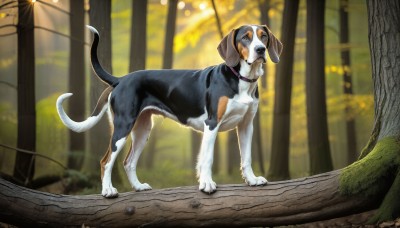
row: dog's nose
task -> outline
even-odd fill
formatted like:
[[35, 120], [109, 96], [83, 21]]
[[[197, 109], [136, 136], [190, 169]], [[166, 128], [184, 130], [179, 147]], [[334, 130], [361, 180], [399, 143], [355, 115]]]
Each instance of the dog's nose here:
[[256, 53], [262, 55], [260, 54], [264, 54], [266, 49], [265, 46], [259, 45], [255, 47], [255, 49]]

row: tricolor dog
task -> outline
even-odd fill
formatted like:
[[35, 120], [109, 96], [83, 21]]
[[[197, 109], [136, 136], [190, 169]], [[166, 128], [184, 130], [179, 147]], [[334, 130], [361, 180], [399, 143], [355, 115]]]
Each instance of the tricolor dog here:
[[110, 74], [103, 69], [98, 60], [97, 53], [97, 48], [99, 41], [99, 34], [95, 28], [87, 26], [95, 34], [91, 49], [91, 60], [94, 71], [101, 80], [110, 86], [103, 92], [93, 113], [89, 118], [81, 122], [76, 122], [70, 119], [63, 109], [62, 102], [73, 94], [67, 93], [62, 95], [58, 98], [56, 106], [62, 122], [70, 129], [76, 132], [83, 132], [94, 126], [107, 111], [113, 131], [108, 150], [101, 161], [102, 193], [103, 197], [115, 197], [119, 194], [112, 184], [111, 173], [116, 158], [125, 144], [129, 133], [132, 139], [131, 148], [124, 161], [124, 167], [131, 185], [137, 191], [151, 190], [150, 184], [139, 182], [136, 172], [138, 160], [152, 129], [152, 115], [161, 115], [203, 133], [203, 137], [196, 167], [200, 190], [207, 193], [215, 192], [218, 185], [212, 180], [213, 149], [218, 132], [236, 129], [238, 134], [241, 158], [241, 169], [243, 177], [249, 186], [266, 185], [267, 181], [264, 177], [254, 175], [251, 165], [251, 144], [253, 132], [253, 120], [258, 108], [258, 94], [257, 79], [263, 75], [262, 65], [266, 62], [266, 50], [272, 62], [278, 63], [282, 48], [282, 44], [271, 32], [267, 26], [251, 25], [246, 25], [231, 31], [220, 43], [217, 50], [225, 62], [219, 65], [208, 67], [202, 70], [146, 70], [133, 72], [119, 78]]

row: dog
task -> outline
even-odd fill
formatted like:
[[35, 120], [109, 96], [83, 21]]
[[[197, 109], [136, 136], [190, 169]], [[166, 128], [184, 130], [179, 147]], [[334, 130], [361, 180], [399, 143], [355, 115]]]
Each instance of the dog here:
[[231, 130], [236, 128], [238, 136], [241, 158], [241, 167], [242, 175], [246, 183], [251, 186], [267, 185], [267, 180], [261, 176], [255, 176], [251, 166], [251, 145], [253, 130], [252, 122], [258, 108], [259, 98], [257, 81], [263, 74], [263, 66], [266, 62], [266, 51], [273, 63], [278, 63], [283, 46], [266, 25], [244, 25], [232, 31], [222, 39], [217, 48], [220, 55], [225, 62], [216, 66], [211, 66], [201, 70], [144, 70], [133, 72], [119, 78], [110, 74], [101, 67], [97, 55], [97, 49], [100, 37], [98, 31], [93, 27], [87, 26], [94, 35], [91, 51], [91, 61], [93, 69], [99, 78], [109, 86], [103, 91], [91, 116], [81, 122], [72, 121], [65, 112], [62, 105], [63, 101], [73, 94], [65, 93], [58, 98], [56, 104], [58, 113], [64, 125], [75, 132], [83, 132], [94, 126], [107, 111], [113, 131], [108, 150], [101, 161], [102, 195], [107, 198], [118, 197], [118, 191], [112, 186], [111, 175], [112, 169], [116, 158], [125, 144], [129, 133], [132, 139], [131, 147], [123, 163], [131, 186], [137, 191], [152, 190], [150, 185], [139, 181], [136, 173], [137, 163], [152, 128], [152, 115], [161, 115], [203, 133], [203, 137], [196, 167], [199, 186], [199, 190], [210, 194], [216, 191], [217, 186], [212, 177], [212, 170], [214, 145], [218, 132]]

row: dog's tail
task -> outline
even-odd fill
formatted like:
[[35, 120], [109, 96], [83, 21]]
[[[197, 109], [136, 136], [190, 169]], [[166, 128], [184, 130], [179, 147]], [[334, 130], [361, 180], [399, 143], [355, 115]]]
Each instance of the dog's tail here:
[[63, 101], [73, 95], [72, 93], [66, 93], [59, 96], [56, 103], [57, 111], [60, 117], [60, 118], [64, 125], [73, 131], [78, 132], [78, 133], [83, 132], [91, 128], [95, 125], [97, 124], [104, 114], [108, 107], [108, 98], [113, 89], [113, 87], [108, 87], [107, 89], [103, 91], [103, 92], [99, 98], [96, 106], [91, 116], [89, 117], [85, 120], [81, 122], [76, 122], [70, 119], [70, 118], [65, 112], [62, 105]]
[[91, 32], [93, 32], [94, 36], [93, 42], [91, 48], [91, 61], [93, 69], [97, 76], [103, 81], [113, 87], [117, 86], [119, 82], [119, 78], [116, 77], [107, 72], [101, 65], [98, 59], [97, 53], [97, 49], [99, 41], [100, 38], [99, 33], [94, 27], [87, 25], [87, 29], [88, 27]]

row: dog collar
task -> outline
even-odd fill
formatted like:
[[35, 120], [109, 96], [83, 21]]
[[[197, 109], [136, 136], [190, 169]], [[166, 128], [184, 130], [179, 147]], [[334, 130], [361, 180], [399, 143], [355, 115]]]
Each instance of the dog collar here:
[[233, 67], [229, 66], [229, 67], [231, 70], [235, 75], [236, 76], [241, 80], [251, 83], [253, 83], [257, 81], [259, 77], [254, 79], [250, 79], [246, 77], [240, 75]]

